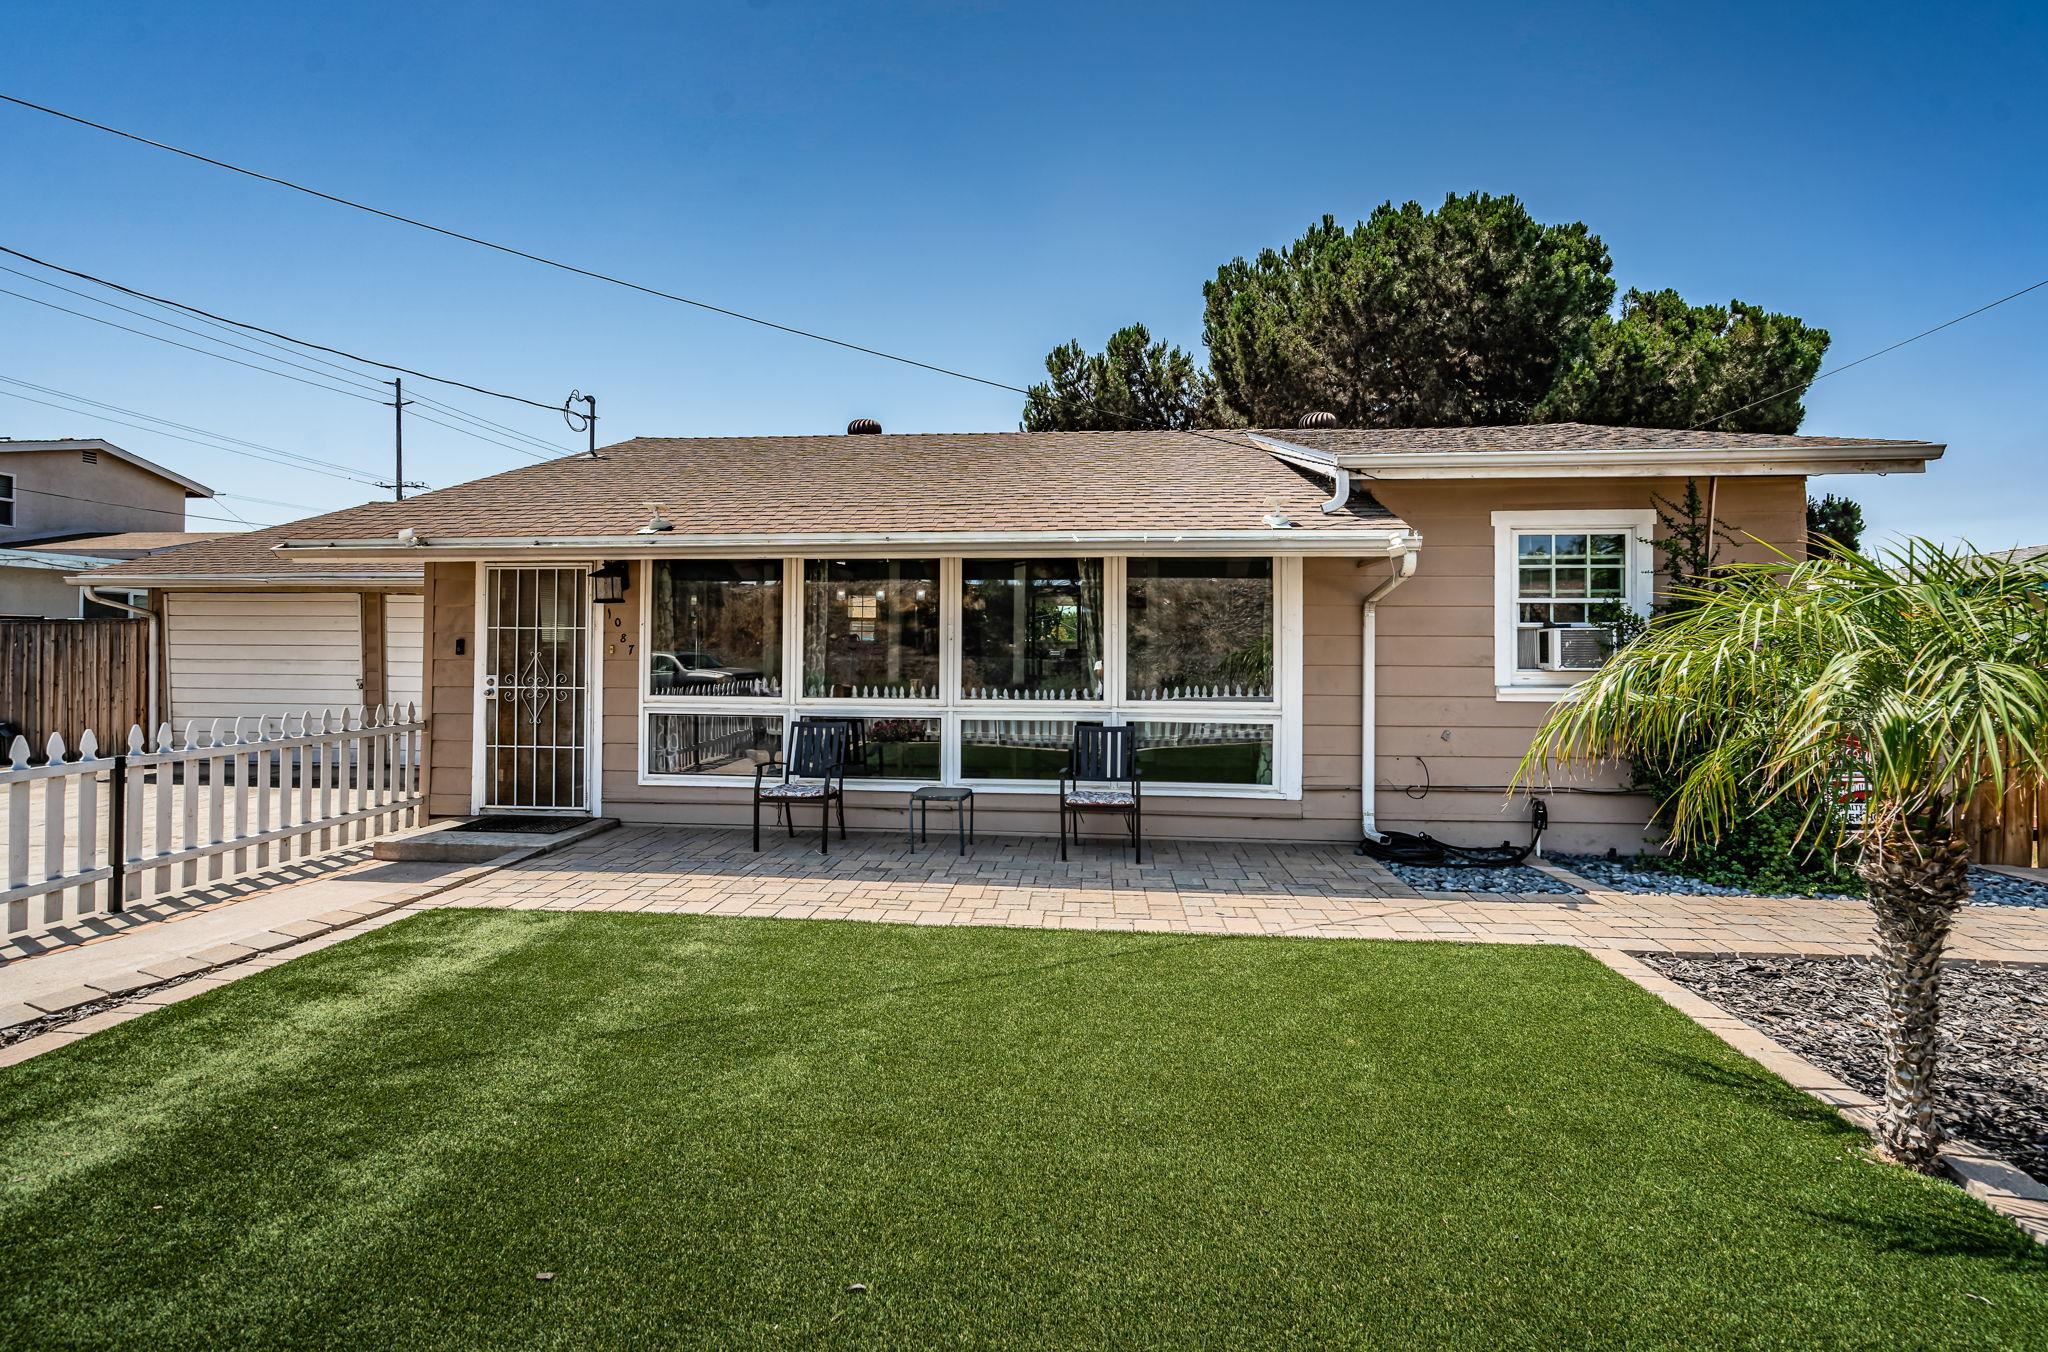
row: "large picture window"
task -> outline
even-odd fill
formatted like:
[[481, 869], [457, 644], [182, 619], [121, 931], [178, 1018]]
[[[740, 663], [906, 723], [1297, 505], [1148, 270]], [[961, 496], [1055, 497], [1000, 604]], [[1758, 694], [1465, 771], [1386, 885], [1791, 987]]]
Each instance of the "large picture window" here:
[[962, 561], [961, 692], [964, 699], [1023, 699], [1098, 700], [1103, 696], [1102, 560], [1089, 558], [1015, 559], [968, 559]]
[[1271, 558], [1186, 558], [1129, 559], [1127, 563], [1127, 694], [1132, 700], [1269, 701], [1274, 697], [1274, 576]]
[[871, 788], [943, 783], [1026, 792], [1048, 789], [1066, 767], [1076, 725], [1090, 720], [1132, 727], [1141, 774], [1166, 792], [1291, 796], [1300, 793], [1301, 732], [1300, 562], [1266, 557], [1017, 556], [896, 558], [656, 559], [645, 564], [641, 771], [643, 782], [746, 781], [756, 765], [781, 755], [797, 720], [835, 720], [848, 728], [847, 780]]
[[805, 562], [803, 653], [805, 695], [815, 698], [864, 699], [936, 699], [940, 673], [938, 560], [852, 559]]
[[708, 698], [779, 698], [782, 692], [783, 566], [781, 560], [737, 561], [656, 560], [651, 567], [648, 691], [651, 695]]

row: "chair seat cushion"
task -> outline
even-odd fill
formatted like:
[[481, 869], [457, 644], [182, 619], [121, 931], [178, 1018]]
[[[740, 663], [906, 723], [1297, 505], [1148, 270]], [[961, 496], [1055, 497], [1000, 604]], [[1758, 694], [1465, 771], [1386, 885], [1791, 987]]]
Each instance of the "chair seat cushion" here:
[[1069, 791], [1065, 798], [1066, 805], [1073, 807], [1100, 808], [1122, 808], [1134, 806], [1135, 797], [1129, 790], [1110, 788], [1080, 788]]
[[760, 796], [765, 799], [806, 799], [824, 797], [827, 793], [827, 785], [823, 783], [793, 782], [767, 784], [760, 789]]

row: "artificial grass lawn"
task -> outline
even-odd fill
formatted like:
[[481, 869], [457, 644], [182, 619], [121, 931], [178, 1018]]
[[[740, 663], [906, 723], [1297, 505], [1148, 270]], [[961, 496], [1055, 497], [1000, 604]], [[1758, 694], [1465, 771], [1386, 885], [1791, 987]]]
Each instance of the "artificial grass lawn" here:
[[654, 916], [441, 911], [409, 920], [0, 1071], [0, 1340], [10, 1344], [256, 1345], [1253, 1344], [2019, 1345], [2048, 1339], [2048, 1263], [2024, 1236], [1950, 1187], [1867, 1161], [1858, 1135], [1633, 986], [1569, 949], [923, 928]]

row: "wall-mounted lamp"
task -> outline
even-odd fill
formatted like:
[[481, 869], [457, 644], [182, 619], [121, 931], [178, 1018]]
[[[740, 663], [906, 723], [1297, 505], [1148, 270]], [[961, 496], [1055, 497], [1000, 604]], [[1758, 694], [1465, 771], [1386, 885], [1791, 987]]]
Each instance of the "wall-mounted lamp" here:
[[593, 605], [616, 604], [624, 601], [629, 581], [629, 565], [623, 562], [609, 562], [589, 574], [590, 594]]

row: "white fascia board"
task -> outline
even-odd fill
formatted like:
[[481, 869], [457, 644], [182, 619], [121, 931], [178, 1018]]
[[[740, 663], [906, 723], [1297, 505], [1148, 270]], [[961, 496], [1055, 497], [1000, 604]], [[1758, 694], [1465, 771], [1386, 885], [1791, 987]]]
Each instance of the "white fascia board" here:
[[1369, 480], [1648, 477], [1680, 474], [1738, 476], [1924, 473], [1928, 461], [1941, 457], [1946, 446], [1930, 443], [1783, 448], [1648, 448], [1620, 450], [1551, 450], [1328, 453], [1255, 435], [1251, 439], [1279, 458], [1311, 468], [1344, 469]]
[[1404, 525], [1370, 529], [1326, 530], [1305, 529], [988, 533], [880, 533], [684, 535], [458, 537], [401, 544], [390, 538], [328, 541], [282, 541], [273, 552], [298, 564], [328, 561], [376, 561], [394, 558], [467, 560], [533, 557], [537, 554], [619, 557], [756, 555], [766, 557], [829, 552], [854, 556], [886, 556], [910, 550], [967, 555], [1011, 550], [1101, 549], [1110, 552], [1172, 552], [1194, 554], [1260, 553], [1381, 556], [1419, 547], [1420, 535]]
[[252, 574], [215, 573], [180, 575], [150, 574], [117, 574], [95, 571], [66, 579], [78, 585], [137, 587], [185, 590], [218, 589], [241, 591], [266, 588], [304, 589], [310, 586], [378, 590], [396, 588], [423, 588], [423, 576], [416, 572], [333, 574], [310, 568], [290, 576], [280, 576], [274, 573]]
[[19, 549], [0, 548], [0, 567], [20, 568], [71, 573], [82, 572], [117, 562], [113, 557], [67, 554]]

